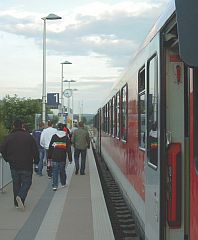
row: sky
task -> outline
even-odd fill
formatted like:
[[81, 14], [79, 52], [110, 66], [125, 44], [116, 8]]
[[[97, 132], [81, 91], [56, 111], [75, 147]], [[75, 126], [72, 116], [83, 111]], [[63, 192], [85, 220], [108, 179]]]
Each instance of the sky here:
[[[16, 95], [20, 98], [42, 99], [43, 71], [43, 22], [42, 18], [52, 13], [62, 17], [60, 20], [46, 21], [46, 85], [47, 93], [60, 93], [62, 76], [61, 63], [65, 61], [71, 62], [73, 64], [63, 66], [63, 72], [64, 80], [75, 80], [76, 82], [70, 84], [70, 88], [78, 90], [73, 91], [74, 109], [74, 113], [96, 113], [98, 108], [101, 106], [105, 98], [110, 91], [115, 81], [117, 81], [151, 28], [167, 4], [169, 0], [106, 0], [102, 1], [78, 0], [8, 0], [0, 2], [0, 99], [2, 99], [7, 95], [12, 96]], [[64, 89], [68, 89], [68, 83], [64, 82]], [[64, 98], [64, 105], [67, 106], [67, 98]]]

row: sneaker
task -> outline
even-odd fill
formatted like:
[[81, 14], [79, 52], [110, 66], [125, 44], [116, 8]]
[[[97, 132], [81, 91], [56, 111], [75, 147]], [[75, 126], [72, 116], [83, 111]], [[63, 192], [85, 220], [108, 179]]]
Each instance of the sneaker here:
[[48, 179], [51, 179], [53, 177], [49, 176], [48, 175]]
[[17, 195], [16, 200], [18, 204], [18, 208], [19, 208], [24, 211], [25, 207], [24, 208], [24, 204], [20, 196], [18, 196]]
[[57, 189], [57, 187], [53, 187], [53, 191], [56, 191]]
[[67, 187], [67, 184], [63, 185], [61, 185], [61, 188], [63, 188]]

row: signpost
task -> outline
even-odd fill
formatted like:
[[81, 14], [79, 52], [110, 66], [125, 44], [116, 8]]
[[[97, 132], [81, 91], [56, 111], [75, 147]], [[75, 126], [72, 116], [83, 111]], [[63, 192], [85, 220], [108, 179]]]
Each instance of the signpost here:
[[47, 104], [49, 107], [54, 109], [58, 109], [59, 101], [59, 93], [47, 93]]

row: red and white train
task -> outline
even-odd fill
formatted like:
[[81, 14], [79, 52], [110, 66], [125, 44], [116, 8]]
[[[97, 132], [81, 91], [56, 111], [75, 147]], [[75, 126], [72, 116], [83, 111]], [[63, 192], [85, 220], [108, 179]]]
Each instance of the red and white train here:
[[138, 223], [144, 235], [144, 239], [151, 240], [198, 240], [198, 234], [198, 67], [198, 0], [177, 0], [171, 2], [167, 9], [153, 27], [136, 55], [122, 76], [112, 89], [104, 104], [98, 111], [95, 120], [98, 131], [97, 138], [97, 150], [106, 162], [111, 172], [119, 184], [135, 215]]

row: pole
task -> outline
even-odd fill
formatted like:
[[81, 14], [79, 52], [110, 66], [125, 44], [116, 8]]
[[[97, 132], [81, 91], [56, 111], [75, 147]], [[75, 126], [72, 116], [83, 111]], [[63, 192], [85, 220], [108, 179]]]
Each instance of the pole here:
[[43, 18], [44, 23], [43, 34], [43, 81], [42, 102], [42, 120], [45, 124], [46, 120], [46, 18]]
[[73, 126], [73, 121], [74, 107], [73, 96], [74, 90], [72, 90], [72, 128]]
[[[70, 97], [68, 97], [68, 115], [70, 118]], [[70, 81], [68, 81], [68, 88], [70, 92]]]
[[61, 123], [64, 123], [63, 117], [64, 107], [63, 90], [63, 77], [64, 79], [63, 74], [63, 63], [60, 65], [62, 65], [62, 69], [61, 82]]

